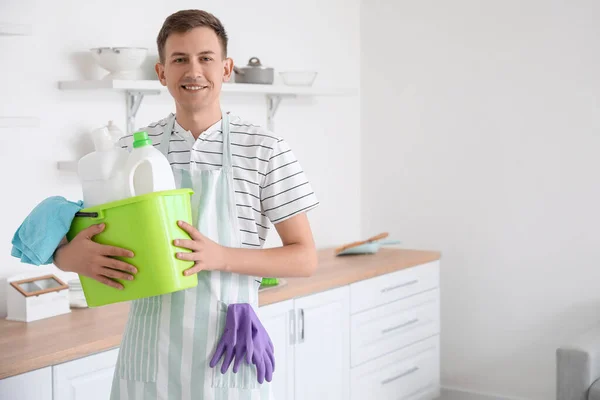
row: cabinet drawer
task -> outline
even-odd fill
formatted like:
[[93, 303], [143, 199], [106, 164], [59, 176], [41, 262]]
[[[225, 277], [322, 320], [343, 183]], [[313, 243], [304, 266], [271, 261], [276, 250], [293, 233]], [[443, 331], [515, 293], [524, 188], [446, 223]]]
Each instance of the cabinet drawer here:
[[439, 289], [433, 289], [417, 295], [391, 303], [351, 316], [351, 365], [355, 366], [439, 333]]
[[418, 343], [375, 360], [364, 364], [351, 370], [351, 400], [376, 399], [401, 399], [406, 400], [433, 399], [439, 396], [440, 386], [439, 336], [435, 336]]
[[429, 263], [387, 274], [352, 284], [350, 285], [351, 303], [351, 313], [353, 314], [415, 294], [430, 289], [438, 287], [439, 283], [439, 261], [435, 261]]

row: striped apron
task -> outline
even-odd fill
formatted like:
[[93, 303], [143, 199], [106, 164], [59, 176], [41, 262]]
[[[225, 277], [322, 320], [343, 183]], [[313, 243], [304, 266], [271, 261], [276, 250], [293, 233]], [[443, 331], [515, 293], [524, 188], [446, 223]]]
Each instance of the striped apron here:
[[[255, 365], [243, 361], [237, 373], [232, 373], [232, 366], [224, 375], [220, 371], [221, 362], [212, 369], [208, 365], [224, 329], [228, 303], [250, 303], [258, 312], [258, 290], [260, 278], [219, 271], [201, 271], [198, 275], [198, 287], [169, 294], [136, 300], [132, 302], [116, 365], [110, 400], [209, 400], [273, 400], [269, 382], [258, 383]], [[234, 188], [228, 114], [222, 112], [223, 152], [222, 168], [217, 170], [202, 170], [192, 161], [188, 170], [172, 167], [178, 188], [191, 188], [195, 191], [191, 199], [194, 225], [203, 235], [224, 246], [231, 247], [241, 247], [241, 236], [238, 225]], [[175, 116], [171, 116], [158, 149], [167, 156], [171, 132], [175, 122]]]

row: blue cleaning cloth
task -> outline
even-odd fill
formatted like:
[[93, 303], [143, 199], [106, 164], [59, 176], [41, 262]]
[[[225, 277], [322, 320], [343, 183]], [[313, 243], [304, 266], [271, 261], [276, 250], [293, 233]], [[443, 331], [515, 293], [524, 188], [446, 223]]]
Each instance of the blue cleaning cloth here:
[[60, 242], [69, 230], [73, 219], [76, 213], [83, 208], [83, 201], [75, 202], [68, 201], [64, 197], [56, 196], [52, 196], [39, 203], [25, 219], [13, 236], [11, 255], [17, 258], [20, 258], [21, 262], [36, 265], [44, 265], [53, 263], [53, 255]]
[[398, 240], [394, 240], [382, 239], [383, 240], [378, 240], [367, 243], [347, 249], [339, 253], [338, 256], [342, 255], [361, 254], [372, 254], [377, 253], [381, 246], [400, 244], [402, 243]]

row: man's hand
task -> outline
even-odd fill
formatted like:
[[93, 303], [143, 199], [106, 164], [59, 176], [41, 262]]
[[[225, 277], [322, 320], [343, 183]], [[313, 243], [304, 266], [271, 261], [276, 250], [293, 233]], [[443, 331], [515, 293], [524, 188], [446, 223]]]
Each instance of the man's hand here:
[[113, 279], [129, 280], [133, 280], [133, 274], [137, 273], [136, 267], [125, 262], [116, 259], [111, 257], [117, 256], [131, 258], [134, 256], [133, 252], [120, 248], [96, 243], [91, 239], [96, 235], [102, 232], [105, 227], [104, 223], [97, 225], [93, 225], [83, 230], [70, 242], [61, 246], [55, 251], [54, 258], [54, 264], [63, 271], [72, 272], [94, 279], [106, 285], [119, 289], [123, 289], [123, 285]]
[[178, 259], [190, 261], [196, 262], [192, 267], [184, 271], [184, 275], [187, 276], [197, 273], [203, 270], [224, 270], [226, 267], [226, 247], [220, 245], [209, 239], [203, 235], [193, 226], [183, 221], [178, 221], [178, 225], [189, 234], [191, 239], [177, 239], [173, 241], [175, 246], [191, 250], [191, 253], [185, 252], [181, 252], [176, 255]]
[[191, 250], [192, 253], [177, 253], [176, 257], [182, 260], [195, 261], [194, 266], [183, 272], [185, 276], [204, 270], [220, 270], [245, 275], [260, 277], [305, 277], [313, 274], [318, 264], [318, 258], [308, 219], [305, 213], [301, 213], [275, 225], [277, 232], [282, 240], [283, 246], [265, 249], [261, 248], [226, 247], [214, 242], [201, 234], [192, 225], [179, 221], [178, 226], [185, 230], [192, 240], [175, 240], [173, 245]]

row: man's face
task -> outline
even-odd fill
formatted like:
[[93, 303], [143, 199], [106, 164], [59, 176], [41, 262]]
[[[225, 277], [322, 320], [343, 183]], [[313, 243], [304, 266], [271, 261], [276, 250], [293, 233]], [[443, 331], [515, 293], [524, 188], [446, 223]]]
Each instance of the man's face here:
[[189, 112], [197, 112], [213, 105], [218, 102], [223, 81], [228, 81], [231, 75], [233, 64], [232, 59], [223, 59], [223, 52], [218, 37], [212, 29], [200, 26], [185, 33], [173, 33], [167, 38], [164, 48], [165, 59], [163, 64], [159, 62], [156, 66], [156, 71], [162, 84], [166, 86], [178, 105], [183, 109]]

